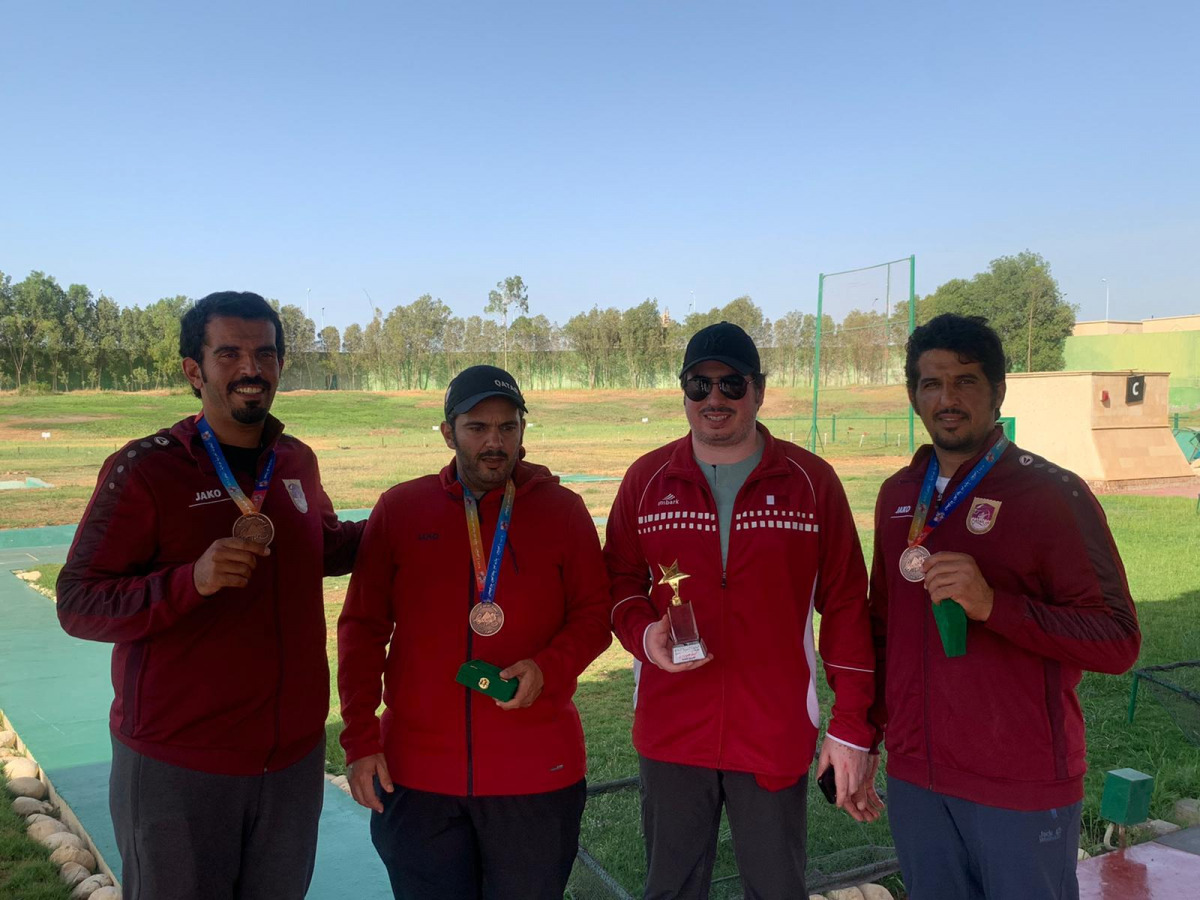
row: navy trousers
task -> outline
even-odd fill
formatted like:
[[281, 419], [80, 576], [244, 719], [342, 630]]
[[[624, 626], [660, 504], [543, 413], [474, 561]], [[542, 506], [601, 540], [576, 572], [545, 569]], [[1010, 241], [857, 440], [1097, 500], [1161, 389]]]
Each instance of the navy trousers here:
[[371, 813], [371, 838], [388, 872], [394, 896], [404, 900], [562, 900], [578, 848], [580, 824], [586, 798], [586, 783], [582, 780], [564, 789], [539, 794], [473, 797], [460, 797], [419, 791], [396, 784], [393, 793], [383, 792], [376, 780], [376, 792], [385, 807], [383, 813]]
[[1079, 900], [1076, 869], [1080, 824], [1081, 801], [1066, 807], [1026, 812], [991, 807], [939, 794], [889, 776], [887, 800], [889, 820], [909, 900]]

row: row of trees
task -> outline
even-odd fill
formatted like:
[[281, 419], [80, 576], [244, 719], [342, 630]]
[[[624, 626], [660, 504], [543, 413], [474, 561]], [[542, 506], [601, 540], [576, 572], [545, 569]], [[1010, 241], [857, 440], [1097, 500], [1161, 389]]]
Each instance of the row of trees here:
[[[625, 309], [597, 306], [558, 325], [543, 314], [529, 315], [528, 289], [519, 275], [498, 282], [482, 315], [456, 316], [446, 304], [427, 293], [386, 313], [377, 308], [370, 323], [318, 329], [299, 306], [272, 301], [280, 312], [287, 348], [284, 388], [427, 389], [443, 386], [460, 368], [477, 363], [506, 365], [526, 388], [647, 388], [674, 384], [686, 342], [697, 329], [722, 320], [738, 323], [754, 337], [774, 384], [811, 385], [817, 333], [815, 314], [791, 311], [772, 322], [748, 295], [677, 320], [653, 298]], [[178, 359], [178, 320], [192, 300], [179, 295], [145, 305], [122, 307], [104, 294], [96, 296], [84, 285], [61, 286], [46, 273], [34, 272], [17, 284], [0, 272], [0, 387], [55, 390], [104, 389], [136, 390], [184, 385]], [[1027, 252], [993, 261], [986, 273], [949, 282], [917, 301], [918, 322], [944, 311], [985, 315], [1000, 332], [1010, 356], [1010, 370], [1061, 370], [1063, 342], [1074, 324], [1074, 309], [1064, 301], [1044, 259]], [[820, 377], [823, 384], [878, 383], [902, 379], [903, 347], [908, 325], [908, 305], [901, 301], [888, 317], [872, 310], [851, 310], [839, 321], [826, 314], [821, 324]]]

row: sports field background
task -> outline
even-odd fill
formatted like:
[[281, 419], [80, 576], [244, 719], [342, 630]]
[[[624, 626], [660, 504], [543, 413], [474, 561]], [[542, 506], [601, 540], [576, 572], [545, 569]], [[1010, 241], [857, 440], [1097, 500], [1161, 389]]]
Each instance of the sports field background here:
[[[196, 411], [198, 402], [184, 393], [104, 393], [59, 396], [0, 395], [0, 481], [35, 476], [54, 488], [0, 492], [0, 528], [76, 523], [105, 457], [129, 439], [141, 437]], [[394, 482], [439, 469], [451, 456], [435, 429], [441, 418], [441, 394], [281, 393], [273, 409], [293, 433], [317, 449], [324, 485], [338, 509], [363, 508]], [[1195, 498], [1109, 496], [1100, 498], [1122, 552], [1145, 634], [1141, 665], [1200, 658], [1200, 524]], [[687, 431], [678, 391], [562, 391], [529, 394], [528, 458], [562, 474], [618, 478], [638, 455]], [[1103, 771], [1127, 765], [1157, 776], [1151, 815], [1166, 816], [1175, 799], [1200, 793], [1200, 756], [1155, 703], [1143, 702], [1131, 727], [1124, 720], [1130, 678], [1086, 675], [1079, 689], [1089, 727], [1089, 764], [1082, 844], [1096, 847], [1104, 830], [1097, 814]], [[871, 553], [873, 503], [881, 480], [907, 461], [903, 446], [898, 455], [894, 438], [906, 425], [903, 387], [831, 389], [822, 393], [822, 407], [839, 416], [836, 443], [825, 421], [825, 451], [843, 481], [866, 552]], [[629, 656], [616, 644], [583, 675], [577, 699], [588, 740], [592, 783], [636, 774], [636, 758], [630, 745], [632, 677]], [[592, 798], [585, 815], [582, 843], [630, 891], [637, 894], [644, 868], [638, 831], [636, 790]], [[889, 841], [885, 824], [863, 828], [815, 801], [810, 810], [810, 856]], [[769, 388], [762, 418], [775, 435], [806, 442], [808, 409], [803, 392]], [[618, 481], [571, 482], [595, 516], [607, 516]], [[325, 582], [330, 658], [336, 662], [333, 630], [348, 578]], [[336, 738], [340, 725], [335, 693], [328, 729], [329, 770], [340, 771], [344, 764]], [[717, 875], [734, 872], [728, 829], [724, 828]], [[1184, 421], [1200, 425], [1195, 411]], [[45, 582], [57, 573], [47, 566]]]

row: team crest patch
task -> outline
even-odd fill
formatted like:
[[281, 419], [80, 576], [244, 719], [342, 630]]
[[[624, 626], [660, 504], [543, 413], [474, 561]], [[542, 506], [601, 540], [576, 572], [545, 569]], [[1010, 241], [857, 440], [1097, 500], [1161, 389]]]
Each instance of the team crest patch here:
[[990, 531], [994, 525], [1002, 502], [981, 498], [975, 498], [970, 508], [967, 519], [968, 530], [975, 534], [981, 535]]
[[306, 514], [308, 510], [308, 504], [300, 479], [283, 479], [286, 490], [296, 509], [302, 514]]

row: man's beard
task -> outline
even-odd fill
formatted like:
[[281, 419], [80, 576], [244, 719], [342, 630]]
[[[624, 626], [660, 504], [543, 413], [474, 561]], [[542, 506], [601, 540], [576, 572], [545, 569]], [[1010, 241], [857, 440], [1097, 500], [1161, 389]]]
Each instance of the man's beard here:
[[257, 424], [265, 421], [269, 411], [266, 405], [252, 407], [237, 407], [232, 410], [232, 418], [239, 423], [248, 425]]

